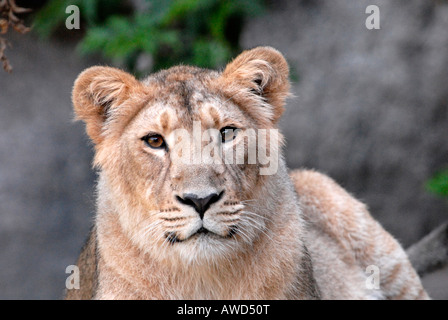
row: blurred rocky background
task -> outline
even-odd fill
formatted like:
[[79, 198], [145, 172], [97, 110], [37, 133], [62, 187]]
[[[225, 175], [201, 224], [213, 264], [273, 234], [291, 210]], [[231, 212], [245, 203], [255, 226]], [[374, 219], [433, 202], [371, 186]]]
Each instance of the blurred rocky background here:
[[[184, 9], [188, 17], [183, 23], [193, 28], [201, 16], [209, 23], [213, 39], [198, 35], [202, 28], [190, 32], [191, 47], [185, 52], [176, 51], [176, 41], [186, 42], [184, 33], [167, 32], [159, 44], [162, 50], [146, 47], [114, 55], [114, 37], [128, 27], [124, 23], [108, 23], [103, 16], [95, 25], [94, 18], [82, 20], [81, 24], [91, 24], [94, 31], [57, 29], [50, 25], [23, 35], [9, 31], [5, 36], [13, 46], [4, 51], [14, 71], [9, 74], [0, 70], [0, 299], [60, 299], [65, 285], [65, 268], [73, 263], [93, 221], [95, 173], [91, 169], [92, 150], [81, 123], [74, 123], [70, 97], [72, 85], [77, 75], [86, 67], [100, 63], [120, 66], [138, 75], [166, 66], [184, 57], [186, 62], [219, 67], [239, 50], [260, 45], [270, 45], [280, 50], [291, 64], [294, 98], [290, 99], [281, 126], [287, 138], [286, 158], [290, 167], [306, 167], [325, 172], [368, 205], [373, 216], [406, 247], [448, 219], [448, 201], [426, 190], [427, 181], [448, 166], [448, 2], [441, 0], [357, 0], [280, 0], [267, 2], [246, 0], [240, 2], [241, 10], [224, 21], [222, 34], [212, 28], [219, 23], [214, 7], [208, 7], [205, 15], [200, 6], [192, 13]], [[444, 269], [424, 277], [424, 284], [433, 298], [448, 299], [448, 270]], [[38, 12], [44, 8], [54, 15], [55, 26], [69, 15], [59, 9], [48, 10], [48, 1], [16, 1], [23, 7], [29, 6]], [[377, 5], [380, 10], [380, 30], [368, 30], [365, 26], [367, 5]], [[154, 3], [170, 3], [170, 1], [142, 1], [128, 1], [125, 7], [116, 9], [130, 12], [137, 7], [141, 12]], [[81, 55], [79, 51], [96, 52], [108, 45], [112, 46], [110, 54]], [[115, 33], [101, 36], [111, 24]], [[222, 11], [221, 1], [208, 1]], [[140, 42], [127, 31], [132, 44]], [[42, 39], [42, 33], [52, 31], [52, 36]], [[86, 2], [78, 0], [82, 13]], [[40, 21], [32, 14], [29, 21]], [[143, 23], [139, 28], [154, 28]], [[170, 53], [174, 60], [163, 59]], [[185, 19], [174, 15], [176, 21]]]

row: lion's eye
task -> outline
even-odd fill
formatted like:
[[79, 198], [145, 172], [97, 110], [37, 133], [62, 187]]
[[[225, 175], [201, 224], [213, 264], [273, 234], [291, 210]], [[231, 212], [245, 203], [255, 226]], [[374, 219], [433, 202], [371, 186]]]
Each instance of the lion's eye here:
[[235, 139], [238, 132], [238, 130], [237, 128], [228, 126], [221, 129], [220, 131], [223, 143], [231, 141]]
[[148, 146], [154, 149], [161, 149], [166, 147], [165, 141], [164, 140], [162, 136], [158, 134], [150, 134], [142, 138]]

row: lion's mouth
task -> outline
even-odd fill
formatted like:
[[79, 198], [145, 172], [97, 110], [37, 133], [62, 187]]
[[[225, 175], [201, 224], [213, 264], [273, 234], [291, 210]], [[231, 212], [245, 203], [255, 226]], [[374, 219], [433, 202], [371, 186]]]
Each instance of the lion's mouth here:
[[195, 233], [198, 234], [202, 234], [207, 235], [210, 231], [207, 229], [203, 227], [202, 227]]
[[189, 237], [184, 239], [180, 239], [176, 233], [174, 232], [167, 233], [166, 236], [167, 241], [171, 244], [183, 242], [187, 241], [193, 238], [202, 237], [218, 237], [223, 239], [228, 238], [232, 238], [238, 231], [238, 230], [237, 226], [232, 226], [229, 230], [228, 234], [224, 236], [215, 233], [209, 230], [202, 226], [193, 234]]

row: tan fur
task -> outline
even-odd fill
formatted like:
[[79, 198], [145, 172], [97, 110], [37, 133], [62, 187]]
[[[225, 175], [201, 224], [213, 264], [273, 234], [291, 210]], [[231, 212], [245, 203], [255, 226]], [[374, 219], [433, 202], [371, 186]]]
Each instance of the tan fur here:
[[[289, 174], [279, 148], [269, 152], [279, 152], [278, 170], [272, 175], [259, 175], [265, 166], [262, 162], [238, 164], [183, 163], [169, 156], [176, 139], [171, 133], [177, 129], [195, 131], [195, 121], [200, 121], [200, 131], [233, 126], [244, 130], [275, 129], [283, 111], [285, 98], [289, 95], [288, 64], [277, 50], [267, 47], [259, 47], [242, 53], [221, 72], [181, 66], [162, 71], [141, 81], [122, 71], [106, 67], [94, 67], [82, 72], [74, 84], [73, 101], [77, 116], [85, 122], [96, 151], [94, 163], [99, 171], [97, 210], [95, 227], [78, 261], [81, 271], [81, 290], [66, 293], [68, 299], [379, 299], [409, 299], [428, 298], [400, 245], [369, 215], [364, 205], [357, 201], [328, 177], [312, 171], [294, 171]], [[179, 200], [179, 196], [193, 193], [203, 197], [209, 194], [221, 194], [221, 198], [206, 211], [202, 220], [192, 207]], [[366, 288], [366, 269], [371, 264], [380, 268], [381, 289]], [[168, 149], [152, 149], [141, 140], [149, 133], [157, 133], [165, 138]], [[247, 160], [249, 151], [248, 143], [239, 132], [234, 141], [219, 146], [227, 152], [242, 145]], [[278, 143], [281, 149], [283, 140], [280, 134], [275, 142], [272, 137], [267, 139], [266, 149]], [[201, 226], [211, 231], [207, 235], [195, 233]]]

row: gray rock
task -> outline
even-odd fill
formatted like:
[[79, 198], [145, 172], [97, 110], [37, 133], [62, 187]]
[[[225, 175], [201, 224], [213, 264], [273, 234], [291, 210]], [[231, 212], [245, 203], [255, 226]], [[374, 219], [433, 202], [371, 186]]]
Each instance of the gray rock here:
[[10, 40], [14, 47], [6, 52], [15, 70], [9, 75], [0, 70], [0, 245], [0, 299], [46, 299], [62, 297], [66, 277], [65, 270], [68, 265], [73, 264], [89, 229], [94, 209], [93, 184], [94, 174], [90, 167], [92, 153], [81, 123], [74, 123], [71, 102], [71, 90], [75, 77], [92, 61], [82, 61], [76, 52], [73, 44], [40, 41], [31, 35], [18, 36], [14, 35]]

